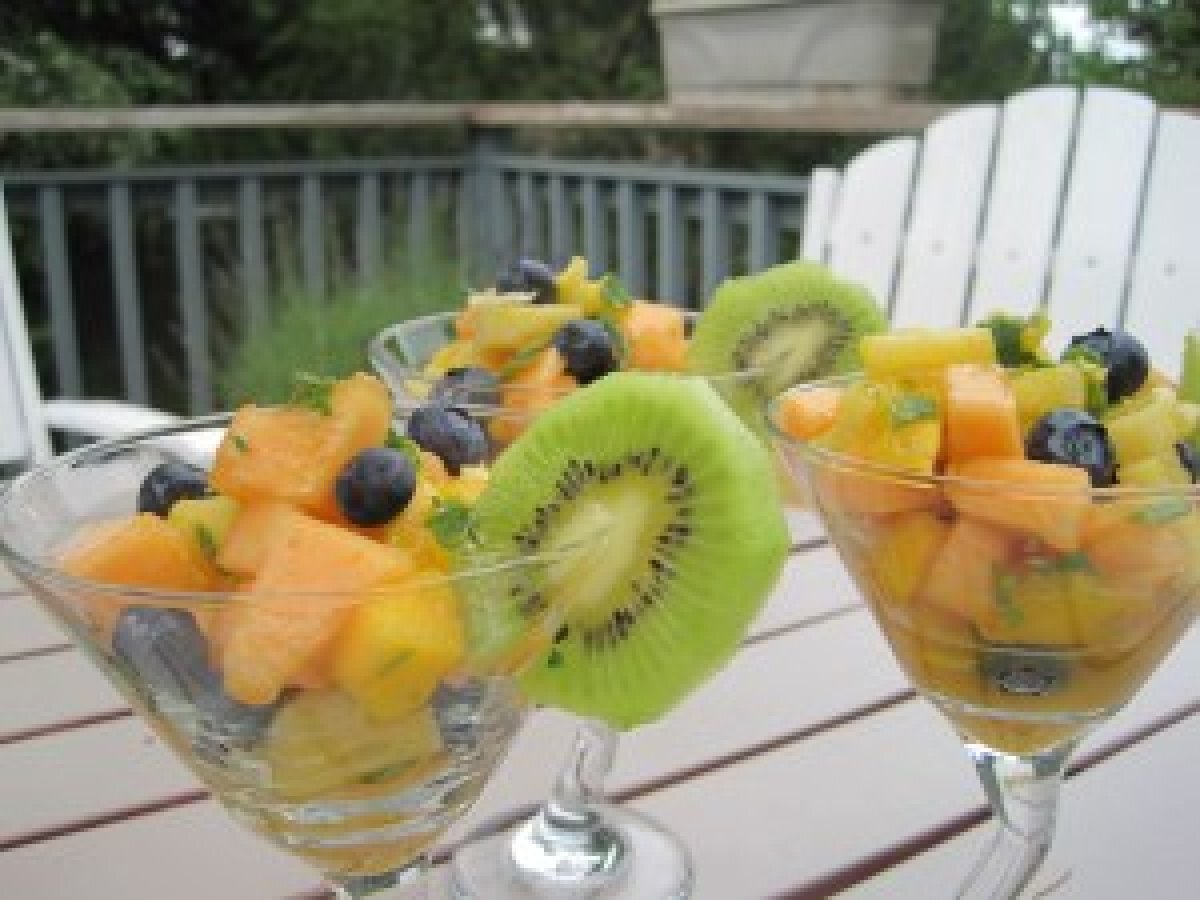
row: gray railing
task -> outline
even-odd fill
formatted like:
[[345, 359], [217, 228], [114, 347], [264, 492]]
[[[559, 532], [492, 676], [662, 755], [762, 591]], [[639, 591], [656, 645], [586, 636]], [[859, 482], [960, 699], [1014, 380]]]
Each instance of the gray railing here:
[[[634, 294], [697, 308], [726, 275], [757, 269], [797, 253], [808, 179], [626, 164], [562, 161], [506, 155], [482, 145], [466, 156], [108, 171], [65, 171], [0, 174], [18, 237], [18, 262], [44, 376], [54, 382], [48, 393], [74, 397], [116, 392], [136, 402], [158, 402], [148, 363], [146, 322], [163, 320], [161, 304], [173, 302], [171, 346], [178, 347], [187, 384], [183, 403], [191, 413], [214, 408], [214, 330], [260, 330], [271, 321], [270, 297], [284, 278], [295, 277], [316, 296], [345, 274], [369, 279], [398, 248], [416, 259], [436, 246], [456, 255], [476, 284], [520, 253], [560, 262], [577, 253], [585, 255], [595, 271], [617, 271]], [[149, 259], [172, 261], [173, 272], [148, 271]], [[231, 306], [237, 322], [223, 321], [220, 313]], [[217, 293], [233, 303], [216, 304]]]

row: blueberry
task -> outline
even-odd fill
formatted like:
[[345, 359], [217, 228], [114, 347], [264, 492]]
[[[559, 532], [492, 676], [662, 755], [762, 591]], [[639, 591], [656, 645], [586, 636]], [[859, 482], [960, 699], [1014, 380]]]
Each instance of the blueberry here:
[[1070, 663], [1060, 648], [1016, 645], [996, 645], [984, 650], [979, 662], [980, 674], [989, 685], [1005, 693], [1029, 696], [1042, 696], [1056, 691], [1065, 686], [1070, 674]]
[[1106, 390], [1108, 402], [1112, 404], [1135, 392], [1145, 383], [1150, 371], [1149, 355], [1139, 340], [1124, 332], [1112, 332], [1102, 327], [1088, 333], [1072, 337], [1067, 350], [1068, 354], [1074, 348], [1082, 348], [1094, 354], [1106, 368]]
[[1116, 455], [1106, 428], [1101, 422], [1086, 412], [1072, 408], [1061, 408], [1046, 413], [1034, 423], [1027, 436], [1025, 450], [1028, 458], [1045, 462], [1077, 466], [1087, 471], [1093, 487], [1107, 487], [1116, 483]]
[[165, 517], [174, 503], [181, 498], [198, 498], [210, 493], [205, 471], [195, 466], [181, 461], [169, 461], [155, 466], [145, 477], [140, 485], [137, 500], [137, 510]]
[[359, 452], [344, 467], [335, 480], [335, 496], [339, 508], [349, 521], [360, 526], [375, 526], [385, 524], [405, 508], [411, 500], [416, 488], [416, 468], [411, 458], [402, 451], [385, 447], [372, 447]]
[[495, 375], [481, 367], [471, 366], [450, 369], [433, 385], [429, 399], [445, 406], [465, 405], [494, 406], [500, 405], [499, 381]]
[[216, 748], [233, 744], [250, 745], [262, 734], [274, 713], [275, 704], [261, 706], [242, 704], [224, 692], [221, 675], [210, 665], [208, 641], [190, 613], [183, 610], [131, 605], [122, 611], [114, 627], [113, 650], [119, 660], [135, 674], [137, 686], [163, 716], [191, 735], [195, 743], [209, 754]]
[[557, 294], [557, 286], [554, 273], [546, 263], [532, 258], [521, 258], [497, 278], [496, 289], [503, 293], [533, 293], [535, 304], [547, 304], [555, 302]]
[[407, 434], [418, 446], [438, 456], [451, 474], [457, 475], [462, 466], [478, 464], [487, 461], [490, 449], [486, 433], [480, 424], [461, 408], [431, 404], [413, 410], [408, 419]]
[[566, 370], [581, 384], [587, 384], [617, 369], [618, 363], [612, 336], [607, 328], [600, 322], [590, 319], [578, 319], [566, 323], [554, 334], [553, 345], [564, 358]]
[[1200, 482], [1200, 455], [1192, 444], [1185, 441], [1178, 441], [1174, 446], [1181, 464], [1193, 483]]

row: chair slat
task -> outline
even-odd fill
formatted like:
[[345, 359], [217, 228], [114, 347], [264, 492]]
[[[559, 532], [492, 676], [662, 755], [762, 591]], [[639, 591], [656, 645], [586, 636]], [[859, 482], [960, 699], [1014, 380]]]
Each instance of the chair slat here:
[[31, 456], [39, 460], [50, 455], [49, 443], [41, 416], [40, 397], [26, 326], [10, 239], [3, 193], [0, 189], [0, 421], [5, 425], [0, 430], [0, 463], [21, 463]]
[[966, 107], [934, 123], [926, 131], [904, 249], [891, 311], [893, 325], [957, 325], [964, 318], [966, 290], [972, 265], [999, 113], [994, 106]]
[[1101, 325], [1112, 326], [1118, 322], [1139, 211], [1155, 115], [1153, 102], [1140, 94], [1092, 87], [1084, 95], [1047, 306], [1054, 325], [1050, 340], [1053, 347], [1064, 343], [1069, 336]]
[[848, 165], [842, 179], [837, 208], [831, 223], [826, 261], [837, 272], [862, 284], [884, 304], [890, 299], [908, 206], [910, 190], [918, 143], [914, 138], [898, 138], [878, 144], [862, 152]]
[[824, 261], [831, 237], [831, 227], [842, 179], [841, 173], [832, 168], [818, 168], [813, 170], [809, 178], [800, 254], [802, 259], [818, 262]]
[[1200, 157], [1200, 119], [1186, 114], [1166, 113], [1160, 116], [1143, 214], [1140, 240], [1137, 250], [1124, 323], [1126, 328], [1145, 343], [1156, 365], [1173, 376], [1179, 373], [1181, 331], [1200, 327], [1200, 260], [1196, 257], [1195, 233], [1188, 225], [1200, 207], [1200, 181], [1195, 176], [1195, 166]]
[[1028, 315], [1041, 306], [1050, 265], [1079, 98], [1076, 88], [1055, 87], [1034, 90], [1013, 96], [1002, 110], [982, 233], [977, 255], [975, 277], [967, 319], [971, 323], [999, 309]]

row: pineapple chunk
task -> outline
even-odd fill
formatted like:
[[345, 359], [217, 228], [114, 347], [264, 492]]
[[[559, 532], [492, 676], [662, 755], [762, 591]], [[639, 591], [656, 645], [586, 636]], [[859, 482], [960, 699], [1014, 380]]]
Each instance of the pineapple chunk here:
[[465, 639], [456, 596], [447, 584], [432, 579], [422, 585], [420, 576], [361, 604], [352, 614], [337, 639], [332, 654], [333, 681], [362, 705], [372, 720], [383, 722], [398, 720], [426, 703], [441, 679], [461, 662], [465, 651]]
[[1042, 368], [1025, 370], [1015, 374], [1011, 381], [1022, 431], [1026, 433], [1038, 419], [1052, 410], [1062, 408], [1086, 409], [1087, 403], [1087, 386], [1083, 371], [1077, 365], [1061, 364]]
[[214, 558], [225, 540], [239, 509], [239, 504], [231, 498], [219, 494], [197, 498], [181, 498], [172, 505], [166, 520], [196, 542], [207, 557]]
[[1120, 467], [1119, 479], [1122, 484], [1149, 487], [1168, 485], [1188, 485], [1192, 483], [1190, 474], [1185, 470], [1174, 446], [1164, 451], [1129, 464]]
[[955, 363], [970, 363], [991, 364], [996, 362], [996, 349], [991, 331], [983, 326], [940, 329], [898, 329], [890, 332], [864, 336], [859, 343], [859, 350], [865, 372], [869, 379], [877, 381], [931, 369], [940, 369]]
[[1117, 457], [1118, 464], [1124, 466], [1169, 450], [1177, 439], [1179, 424], [1173, 392], [1168, 388], [1155, 390], [1147, 402], [1140, 403], [1132, 409], [1123, 404], [1115, 408], [1105, 420], [1105, 425]]
[[606, 304], [601, 282], [588, 280], [588, 263], [584, 257], [577, 256], [572, 258], [564, 268], [556, 277], [556, 284], [558, 303], [573, 304], [582, 308], [586, 314], [591, 315], [602, 311]]
[[890, 606], [907, 605], [923, 581], [929, 565], [950, 530], [949, 524], [930, 512], [920, 510], [897, 515], [884, 530], [870, 554], [869, 567], [884, 602]]
[[475, 317], [475, 333], [474, 342], [477, 349], [484, 350], [496, 349], [513, 351], [548, 342], [558, 329], [571, 320], [583, 318], [583, 309], [578, 305], [558, 303], [541, 305], [509, 303], [497, 303], [480, 306]]

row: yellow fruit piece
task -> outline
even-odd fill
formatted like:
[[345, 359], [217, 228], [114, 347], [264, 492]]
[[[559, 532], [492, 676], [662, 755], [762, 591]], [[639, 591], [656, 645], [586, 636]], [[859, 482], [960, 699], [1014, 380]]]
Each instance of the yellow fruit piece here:
[[992, 364], [996, 362], [996, 350], [991, 330], [981, 327], [934, 329], [912, 328], [865, 336], [860, 340], [859, 350], [865, 372], [869, 379], [877, 381], [931, 369], [941, 369], [956, 363]]
[[[395, 548], [404, 551], [418, 569], [447, 573], [450, 567], [450, 556], [426, 526], [424, 520], [413, 521], [401, 516], [387, 526], [386, 542]], [[431, 503], [430, 512], [434, 508]]]
[[950, 525], [935, 515], [923, 510], [897, 514], [882, 530], [881, 537], [870, 552], [868, 564], [884, 603], [891, 605], [907, 605], [923, 581], [930, 564], [949, 532]]
[[581, 306], [561, 303], [541, 304], [494, 303], [480, 306], [476, 314], [474, 343], [477, 350], [502, 350], [515, 351], [549, 341], [557, 330], [571, 320], [582, 318], [584, 314]]
[[1085, 409], [1087, 404], [1087, 386], [1083, 371], [1075, 365], [1063, 364], [1043, 368], [1031, 369], [1015, 373], [1011, 381], [1022, 432], [1026, 433], [1035, 422], [1049, 411], [1060, 408]]
[[219, 495], [197, 498], [181, 498], [172, 505], [167, 516], [167, 521], [197, 543], [206, 556], [213, 558], [223, 544], [239, 509], [239, 504], [231, 498]]
[[476, 355], [474, 345], [469, 341], [461, 339], [456, 339], [445, 344], [437, 349], [430, 358], [425, 367], [425, 373], [432, 376], [440, 376], [453, 368], [470, 366], [476, 363]]
[[1171, 485], [1188, 485], [1192, 483], [1190, 475], [1184, 468], [1174, 447], [1168, 449], [1154, 455], [1120, 467], [1119, 478], [1121, 484], [1148, 487]]
[[927, 394], [913, 391], [898, 382], [873, 383], [862, 380], [848, 387], [841, 397], [833, 427], [814, 441], [822, 446], [874, 462], [925, 474], [932, 473], [941, 447], [942, 429], [937, 399]]
[[448, 479], [441, 489], [441, 496], [446, 498], [453, 499], [468, 505], [473, 504], [488, 485], [489, 477], [488, 469], [484, 466], [462, 466], [459, 475]]
[[442, 678], [460, 664], [465, 651], [463, 626], [456, 597], [451, 587], [434, 574], [422, 585], [420, 572], [407, 581], [383, 588], [379, 594], [355, 609], [337, 637], [332, 654], [333, 681], [361, 704], [373, 721], [392, 722], [425, 704]]
[[339, 690], [302, 692], [289, 701], [273, 720], [266, 739], [263, 754], [270, 768], [272, 788], [282, 796], [292, 800], [311, 799], [348, 786], [400, 782], [427, 769], [427, 763], [443, 752], [443, 742], [435, 719], [429, 707], [422, 707], [404, 717], [388, 723], [373, 722], [355, 700]]
[[1119, 405], [1105, 417], [1105, 424], [1119, 465], [1124, 465], [1156, 455], [1171, 448], [1178, 437], [1177, 431], [1178, 427], [1176, 407], [1173, 391], [1168, 388], [1155, 388], [1147, 401]]
[[581, 308], [588, 316], [601, 311], [605, 305], [602, 282], [588, 280], [588, 263], [584, 257], [577, 256], [572, 258], [556, 278], [557, 301], [562, 304], [572, 304]]

